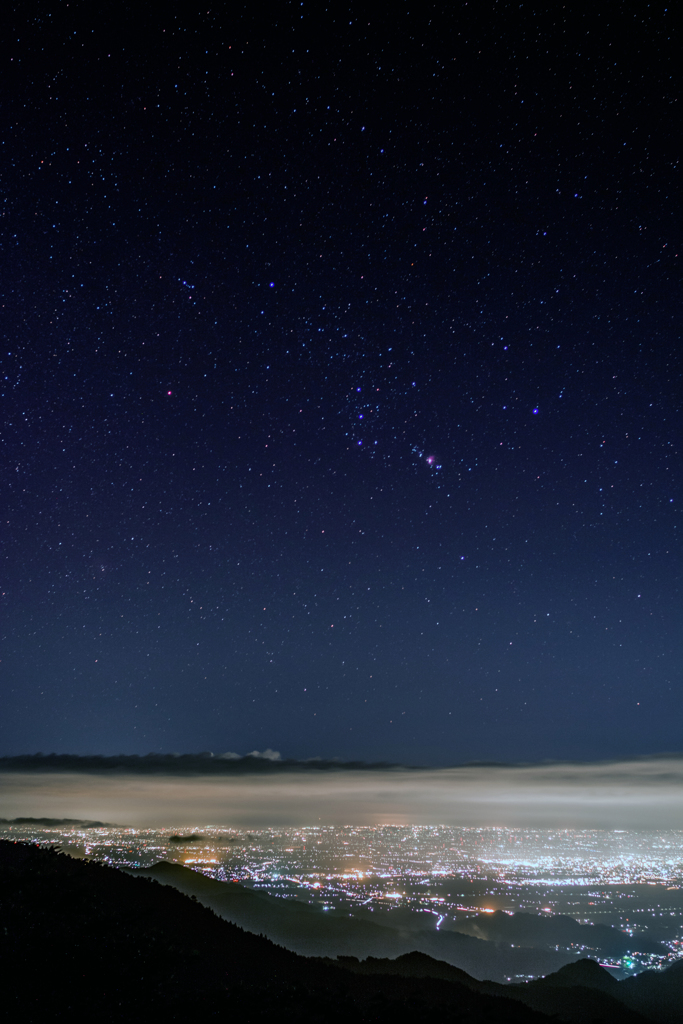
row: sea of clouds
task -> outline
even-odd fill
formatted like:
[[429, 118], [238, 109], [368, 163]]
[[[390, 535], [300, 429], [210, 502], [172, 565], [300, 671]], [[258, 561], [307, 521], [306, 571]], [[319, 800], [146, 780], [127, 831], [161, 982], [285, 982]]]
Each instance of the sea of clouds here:
[[270, 826], [392, 824], [432, 824], [556, 828], [683, 828], [683, 756], [674, 755], [599, 763], [554, 763], [527, 765], [466, 765], [449, 769], [365, 768], [339, 766], [333, 771], [313, 771], [305, 766], [275, 773], [244, 772], [236, 775], [211, 775], [198, 772], [150, 775], [127, 771], [0, 771], [0, 817], [34, 816], [100, 820], [138, 827], [211, 825], [253, 828]]

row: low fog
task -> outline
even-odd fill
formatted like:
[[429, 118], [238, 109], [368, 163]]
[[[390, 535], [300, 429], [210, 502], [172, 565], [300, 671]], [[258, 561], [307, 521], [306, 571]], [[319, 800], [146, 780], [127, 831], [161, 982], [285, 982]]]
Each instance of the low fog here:
[[241, 827], [288, 826], [326, 824], [443, 824], [463, 826], [602, 828], [683, 828], [683, 756], [594, 764], [558, 763], [529, 766], [468, 766], [438, 770], [342, 770], [331, 773], [291, 772], [278, 775], [247, 774], [224, 777], [192, 775], [178, 777], [76, 772], [0, 772], [0, 815], [7, 818], [22, 816], [95, 819], [133, 826], [189, 828], [208, 825]]

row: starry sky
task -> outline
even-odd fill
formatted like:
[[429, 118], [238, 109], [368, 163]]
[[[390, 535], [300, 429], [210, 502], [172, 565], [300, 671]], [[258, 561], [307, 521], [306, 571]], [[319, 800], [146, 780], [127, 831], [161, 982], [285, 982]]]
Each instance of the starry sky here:
[[0, 144], [2, 463], [2, 620], [0, 753], [280, 750], [283, 755], [445, 765], [466, 761], [635, 756], [681, 748], [682, 711], [678, 529], [681, 368], [680, 113], [675, 75], [680, 49], [672, 12], [663, 4], [394, 3], [381, 9], [358, 3], [164, 5], [22, 3], [3, 18]]

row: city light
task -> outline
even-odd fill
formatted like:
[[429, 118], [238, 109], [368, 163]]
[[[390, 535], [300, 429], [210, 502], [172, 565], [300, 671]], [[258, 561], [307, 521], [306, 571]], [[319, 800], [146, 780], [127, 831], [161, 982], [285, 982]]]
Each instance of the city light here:
[[[624, 956], [606, 956], [599, 948], [575, 943], [551, 948], [577, 957], [589, 955], [623, 974], [664, 967], [683, 956], [683, 831], [544, 830], [540, 829], [392, 825], [370, 826], [241, 829], [197, 826], [161, 829], [7, 826], [0, 829], [3, 838], [60, 846], [64, 852], [121, 867], [145, 868], [161, 861], [179, 864], [219, 881], [234, 882], [284, 900], [304, 902], [325, 912], [378, 921], [401, 916], [401, 926], [476, 934], [477, 921], [493, 920], [498, 911], [548, 916], [562, 914], [582, 924], [611, 924], [634, 941]], [[638, 951], [640, 938], [647, 947], [649, 952]]]

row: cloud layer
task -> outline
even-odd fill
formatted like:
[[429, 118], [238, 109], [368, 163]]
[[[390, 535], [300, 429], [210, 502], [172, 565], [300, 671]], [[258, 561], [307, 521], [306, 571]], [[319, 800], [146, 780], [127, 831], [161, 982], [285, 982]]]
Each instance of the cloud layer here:
[[6, 817], [29, 816], [108, 820], [133, 826], [188, 828], [210, 825], [244, 827], [332, 824], [443, 824], [467, 826], [634, 828], [683, 828], [683, 756], [673, 756], [595, 764], [560, 763], [525, 766], [473, 765], [441, 770], [377, 769], [348, 769], [329, 772], [293, 770], [267, 774], [205, 775], [134, 774], [127, 772], [0, 771], [0, 815]]

